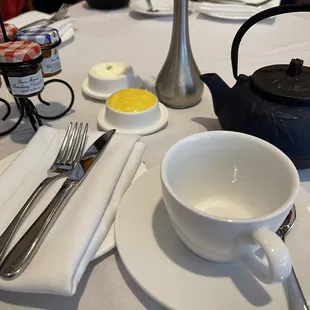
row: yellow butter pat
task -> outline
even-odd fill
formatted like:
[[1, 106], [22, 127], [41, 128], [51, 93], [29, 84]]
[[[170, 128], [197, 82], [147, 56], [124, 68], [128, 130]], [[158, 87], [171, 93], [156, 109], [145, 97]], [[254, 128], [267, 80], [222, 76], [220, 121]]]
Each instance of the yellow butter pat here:
[[146, 90], [140, 89], [125, 89], [117, 92], [112, 95], [108, 100], [108, 105], [115, 110], [123, 112], [140, 112], [149, 109], [155, 105], [157, 101], [157, 97], [152, 93]]

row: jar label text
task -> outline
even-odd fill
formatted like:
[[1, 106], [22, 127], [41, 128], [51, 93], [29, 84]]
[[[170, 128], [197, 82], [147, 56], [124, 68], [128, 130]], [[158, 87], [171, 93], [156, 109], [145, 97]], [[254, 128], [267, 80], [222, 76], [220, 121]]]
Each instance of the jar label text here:
[[52, 74], [61, 70], [61, 65], [60, 58], [58, 53], [58, 49], [53, 49], [51, 52], [51, 56], [47, 58], [44, 58], [41, 65], [42, 66], [42, 70], [44, 74]]
[[44, 87], [44, 83], [41, 70], [40, 69], [37, 73], [30, 75], [22, 77], [8, 77], [9, 82], [11, 87], [12, 94], [15, 95], [29, 95], [40, 92], [43, 88]]

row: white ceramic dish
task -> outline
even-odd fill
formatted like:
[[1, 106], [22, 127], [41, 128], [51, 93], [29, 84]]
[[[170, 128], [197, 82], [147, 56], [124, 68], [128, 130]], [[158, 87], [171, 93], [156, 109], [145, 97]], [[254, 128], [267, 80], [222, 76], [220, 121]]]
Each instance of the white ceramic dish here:
[[[195, 255], [180, 241], [170, 223], [167, 212], [162, 200], [161, 192], [159, 167], [155, 167], [139, 178], [124, 195], [116, 216], [116, 244], [123, 263], [130, 274], [143, 290], [164, 306], [170, 309], [184, 310], [227, 309], [249, 310], [253, 309], [270, 310], [280, 309], [289, 310], [284, 289], [282, 284], [265, 285], [258, 281], [243, 268], [236, 263], [223, 264], [210, 262]], [[310, 296], [310, 271], [309, 267], [310, 247], [303, 239], [310, 234], [310, 195], [302, 187], [296, 200], [297, 216], [297, 222], [294, 228], [287, 238], [287, 244], [291, 252], [295, 270], [308, 301]]]
[[210, 17], [227, 20], [238, 20], [243, 21], [248, 19], [252, 16], [259, 12], [268, 8], [280, 5], [280, 0], [273, 0], [268, 3], [259, 7], [248, 6], [244, 5], [236, 4], [229, 4], [207, 3], [203, 3], [196, 6], [196, 11]]
[[[157, 17], [172, 16], [173, 16], [173, 1], [171, 0], [152, 0], [152, 4], [154, 8], [158, 10], [158, 12], [152, 12], [148, 11], [148, 7], [145, 0], [134, 0], [130, 2], [130, 9], [135, 12], [138, 13], [149, 16]], [[189, 6], [189, 11], [192, 11], [192, 7], [190, 3]]]
[[[107, 253], [115, 247], [115, 245], [114, 222], [111, 226], [107, 235], [101, 244], [94, 256], [92, 260], [94, 260], [97, 258], [102, 256]], [[0, 174], [4, 172], [5, 170], [15, 159], [22, 151], [22, 150], [14, 153], [1, 160], [0, 161]], [[144, 164], [145, 163], [141, 163], [133, 179], [133, 182], [138, 178], [144, 173], [148, 170], [146, 168]]]
[[[97, 120], [99, 127], [105, 131], [112, 129], [116, 129], [118, 133], [129, 134], [143, 135], [147, 135], [155, 132], [160, 130], [167, 124], [168, 120], [168, 111], [166, 107], [162, 104], [158, 102], [157, 105], [157, 111], [153, 111], [154, 109], [152, 108], [146, 111], [139, 112], [139, 115], [132, 112], [133, 119], [127, 122], [126, 117], [130, 119], [130, 115], [126, 116], [126, 112], [120, 114], [124, 115], [123, 123], [120, 118], [118, 123], [113, 122], [113, 118], [108, 119], [111, 113], [111, 109], [105, 105], [100, 111], [98, 115]], [[154, 121], [153, 113], [149, 118], [149, 114], [144, 121], [145, 125], [146, 126], [134, 128], [129, 126], [131, 125], [133, 126], [134, 122], [138, 123], [139, 119], [144, 117], [143, 115], [149, 112], [155, 112], [156, 119]], [[149, 126], [145, 124], [148, 120], [152, 121]]]
[[[263, 140], [253, 136], [237, 132], [225, 131], [208, 131], [187, 137], [179, 141], [169, 149], [162, 160], [161, 169], [161, 176], [163, 192], [163, 198], [175, 230], [182, 241], [195, 253], [201, 257], [216, 262], [241, 262], [258, 279], [265, 283], [280, 283], [291, 274], [291, 256], [287, 247], [275, 233], [286, 218], [292, 207], [300, 188], [300, 181], [296, 168], [289, 158], [276, 147]], [[256, 254], [258, 250], [267, 258], [261, 261]]]
[[135, 75], [132, 67], [124, 63], [112, 62], [106, 63], [100, 63], [95, 65], [89, 70], [88, 75], [88, 81], [87, 85], [90, 90], [95, 93], [113, 93], [117, 91], [122, 89], [131, 88], [135, 87], [137, 83]]
[[[101, 93], [91, 90], [88, 83], [89, 79], [87, 79], [89, 78], [85, 79], [82, 85], [82, 90], [84, 94], [88, 96], [97, 100], [105, 100], [112, 95], [115, 91], [111, 92], [99, 92]], [[136, 84], [131, 88], [142, 88], [143, 84], [143, 80], [138, 76], [136, 76]]]

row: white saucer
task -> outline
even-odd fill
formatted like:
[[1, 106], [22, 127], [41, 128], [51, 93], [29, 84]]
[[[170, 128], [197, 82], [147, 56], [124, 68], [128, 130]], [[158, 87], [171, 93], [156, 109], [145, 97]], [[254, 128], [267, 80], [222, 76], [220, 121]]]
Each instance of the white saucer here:
[[[105, 100], [114, 93], [101, 93], [95, 92], [88, 87], [88, 78], [86, 78], [83, 83], [82, 85], [82, 89], [83, 93], [92, 98], [99, 100]], [[137, 76], [136, 77], [136, 84], [134, 88], [142, 88], [143, 84], [143, 81], [141, 77]]]
[[280, 5], [280, 0], [273, 0], [268, 3], [259, 7], [249, 6], [244, 5], [240, 4], [227, 4], [211, 3], [205, 2], [201, 4], [196, 6], [196, 11], [205, 15], [215, 18], [227, 20], [238, 20], [243, 21], [248, 19], [257, 13], [268, 8]]
[[[254, 278], [242, 267], [235, 263], [228, 264], [212, 263], [193, 254], [179, 239], [171, 226], [161, 195], [160, 173], [159, 167], [155, 167], [144, 174], [131, 186], [125, 194], [119, 207], [116, 218], [116, 244], [121, 258], [129, 273], [142, 289], [158, 302], [169, 309], [186, 310], [224, 310], [228, 309], [249, 310], [253, 309], [270, 310], [289, 310], [282, 284], [265, 285]], [[306, 296], [310, 298], [310, 271], [309, 267], [310, 247], [307, 243], [307, 238], [310, 234], [310, 196], [302, 187], [296, 200], [297, 216], [297, 222], [292, 232], [288, 235], [287, 242], [291, 252], [296, 273]]]
[[[131, 10], [144, 15], [158, 17], [169, 16], [173, 16], [173, 9], [174, 9], [172, 0], [152, 0], [152, 4], [154, 8], [158, 10], [157, 12], [152, 12], [148, 11], [148, 7], [145, 0], [132, 0], [129, 5]], [[192, 11], [191, 5], [189, 3], [189, 11]]]
[[[115, 246], [114, 222], [113, 222], [105, 238], [102, 242], [100, 246], [92, 259], [93, 260], [104, 255], [114, 248]], [[22, 151], [23, 150], [20, 150], [8, 156], [1, 160], [0, 161], [0, 173], [1, 175], [17, 157]], [[144, 173], [147, 171], [147, 170], [143, 162], [142, 162], [139, 167], [134, 177], [132, 183]]]
[[159, 103], [159, 107], [160, 113], [161, 114], [160, 118], [156, 123], [151, 126], [143, 128], [136, 130], [127, 130], [113, 126], [114, 125], [110, 123], [105, 119], [106, 106], [103, 107], [100, 111], [98, 115], [97, 120], [99, 127], [105, 131], [107, 131], [111, 129], [116, 129], [118, 133], [127, 134], [144, 135], [148, 135], [158, 131], [163, 128], [167, 124], [168, 120], [168, 111], [166, 107], [161, 103]]

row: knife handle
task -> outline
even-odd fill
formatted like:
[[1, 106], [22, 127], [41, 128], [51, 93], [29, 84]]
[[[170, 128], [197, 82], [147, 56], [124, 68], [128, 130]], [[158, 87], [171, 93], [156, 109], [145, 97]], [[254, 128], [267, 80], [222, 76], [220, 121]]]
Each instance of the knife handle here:
[[66, 181], [43, 212], [22, 237], [16, 244], [4, 259], [0, 266], [0, 277], [5, 280], [11, 280], [19, 276], [27, 267], [31, 262], [51, 228], [60, 214], [67, 202], [76, 190], [77, 186], [76, 182]]
[[44, 179], [34, 191], [20, 210], [9, 225], [5, 230], [0, 237], [0, 263], [3, 261], [4, 255], [11, 242], [12, 239], [15, 235], [17, 231], [27, 216], [31, 211], [33, 209], [34, 203], [38, 198], [44, 191], [48, 185], [49, 185], [54, 181], [60, 178], [66, 176], [59, 174], [58, 175]]

